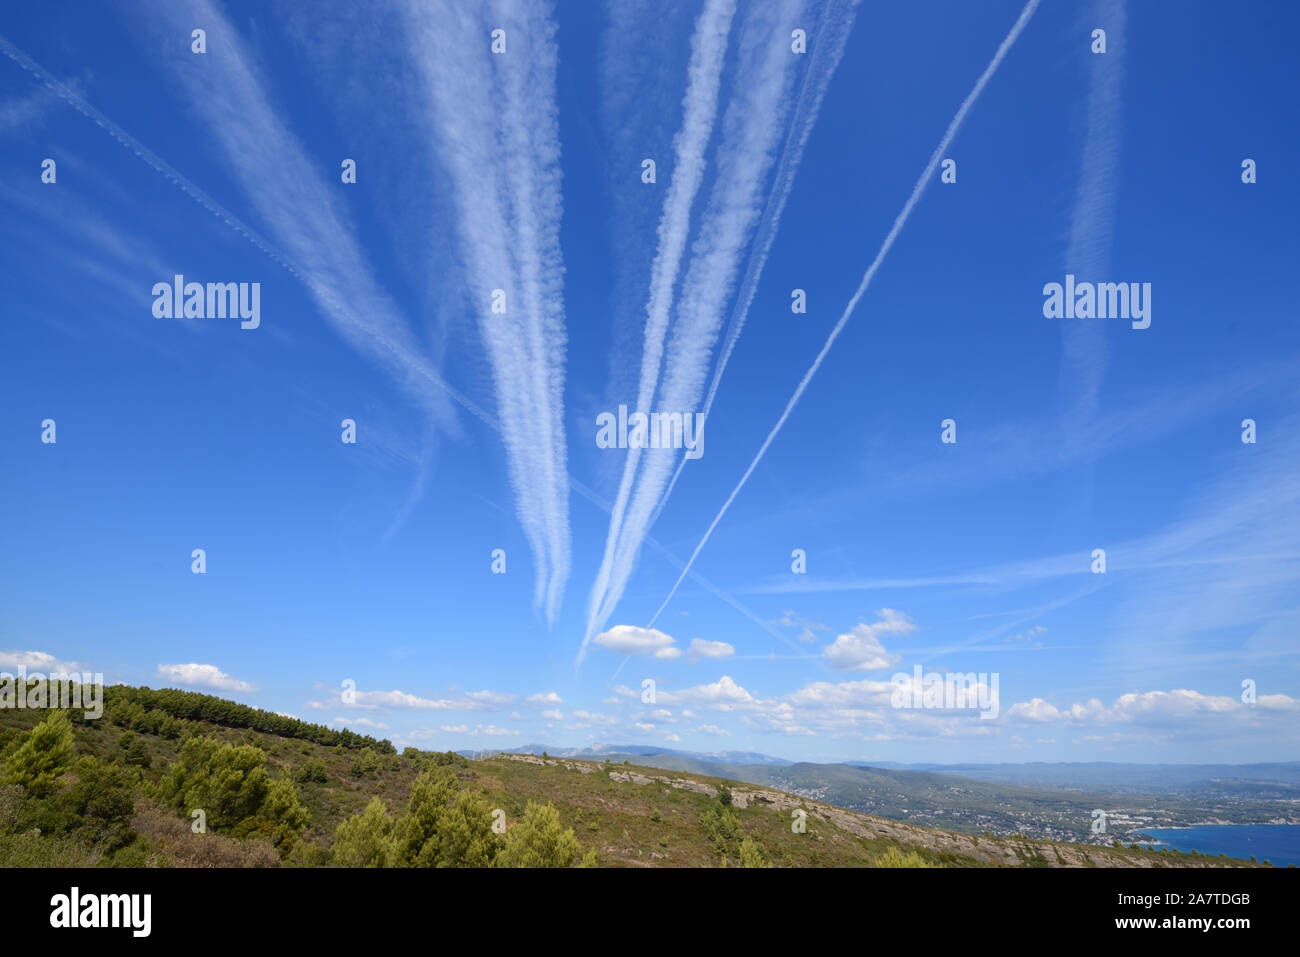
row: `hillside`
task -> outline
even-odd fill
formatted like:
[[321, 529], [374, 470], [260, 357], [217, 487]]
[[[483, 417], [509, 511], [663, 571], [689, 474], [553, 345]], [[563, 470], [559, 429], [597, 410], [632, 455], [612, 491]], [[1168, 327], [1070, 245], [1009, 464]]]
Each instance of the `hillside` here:
[[636, 764], [511, 754], [473, 761], [452, 753], [396, 752], [389, 743], [248, 709], [210, 696], [119, 687], [107, 689], [104, 718], [87, 721], [77, 713], [0, 710], [0, 866], [235, 866], [428, 865], [745, 866], [820, 867], [881, 866], [990, 866], [1087, 867], [1252, 866], [1247, 861], [946, 831], [855, 812], [809, 796], [699, 773], [658, 769]]

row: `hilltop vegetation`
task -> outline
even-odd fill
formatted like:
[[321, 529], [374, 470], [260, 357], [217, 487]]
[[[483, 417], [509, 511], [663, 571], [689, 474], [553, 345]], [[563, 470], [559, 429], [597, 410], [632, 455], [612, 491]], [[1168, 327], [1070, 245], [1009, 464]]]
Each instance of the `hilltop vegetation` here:
[[1192, 855], [953, 833], [860, 814], [807, 797], [710, 777], [613, 763], [510, 754], [473, 762], [455, 753], [397, 752], [390, 743], [193, 693], [118, 687], [107, 689], [103, 719], [87, 720], [78, 712], [0, 709], [0, 866], [334, 866], [357, 867], [717, 866], [767, 867], [1170, 866], [1244, 864]]

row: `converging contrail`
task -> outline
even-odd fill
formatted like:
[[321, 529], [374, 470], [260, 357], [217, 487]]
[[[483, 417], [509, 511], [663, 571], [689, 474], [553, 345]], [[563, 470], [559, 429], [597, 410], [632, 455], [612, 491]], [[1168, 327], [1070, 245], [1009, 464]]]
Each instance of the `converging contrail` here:
[[[417, 2], [406, 5], [411, 51], [430, 105], [430, 147], [452, 177], [458, 230], [473, 307], [492, 369], [502, 437], [519, 519], [536, 561], [535, 600], [553, 624], [571, 565], [566, 444], [562, 424], [565, 336], [562, 294], [563, 263], [559, 242], [561, 207], [556, 85], [555, 25], [538, 5], [499, 0], [486, 19], [473, 9], [431, 9]], [[525, 55], [491, 55], [482, 41], [498, 23], [509, 24], [502, 42], [528, 46]]]
[[[267, 239], [147, 147], [141, 141], [61, 81], [0, 34], [0, 51], [84, 117], [88, 118], [165, 179], [173, 183], [205, 211], [235, 231], [315, 295], [323, 293], [319, 276], [312, 275], [311, 267]], [[373, 316], [364, 315], [331, 295], [317, 299], [331, 321], [354, 326], [353, 335], [360, 332], [372, 350], [411, 380], [427, 384], [446, 393], [449, 398], [505, 438], [505, 429], [494, 414], [440, 376], [427, 361], [412, 352], [404, 338], [390, 339], [385, 329], [373, 323]], [[785, 639], [749, 608], [693, 571], [687, 571], [692, 580], [778, 639]], [[608, 515], [613, 511], [610, 503], [567, 472], [565, 477], [575, 492]], [[645, 540], [675, 566], [684, 567], [684, 562], [650, 535]], [[247, 103], [244, 109], [264, 123], [271, 123], [271, 117], [254, 113]], [[225, 20], [211, 16], [204, 21], [210, 24], [225, 28]], [[238, 50], [233, 35], [226, 40], [228, 49]], [[296, 166], [290, 172], [299, 178], [307, 174]], [[278, 162], [285, 162], [288, 152], [278, 155]], [[354, 256], [351, 261], [355, 264], [362, 260]]]
[[[696, 23], [689, 66], [689, 81], [684, 99], [682, 125], [674, 141], [675, 163], [658, 231], [659, 244], [652, 267], [637, 402], [637, 409], [648, 409], [657, 387], [675, 284], [690, 233], [690, 212], [704, 172], [706, 150], [715, 123], [719, 90], [731, 24], [735, 11], [735, 0], [709, 0]], [[592, 589], [589, 604], [589, 624], [578, 656], [580, 661], [591, 638], [609, 584], [615, 554], [641, 450], [629, 449], [607, 536], [605, 554]]]
[[[748, 7], [737, 45], [737, 71], [716, 151], [717, 172], [692, 250], [690, 265], [675, 303], [671, 338], [657, 387], [647, 391], [643, 365], [643, 397], [668, 410], [698, 408], [729, 300], [738, 289], [723, 349], [700, 417], [706, 417], [722, 372], [739, 336], [813, 124], [852, 27], [857, 0], [832, 0], [819, 18], [809, 65], [798, 82], [803, 57], [793, 56], [784, 36], [791, 25], [806, 24], [817, 4], [804, 0], [786, 0], [770, 8]], [[632, 450], [625, 465], [624, 479], [602, 566], [593, 590], [586, 640], [600, 630], [614, 612], [632, 575], [642, 547], [681, 470], [673, 474], [673, 450]], [[736, 280], [747, 248], [749, 260], [738, 288]], [[766, 201], [762, 191], [771, 179]], [[666, 329], [657, 329], [660, 343]]]
[[[716, 151], [717, 170], [676, 306], [672, 333], [655, 401], [659, 408], [673, 410], [699, 408], [709, 366], [746, 248], [764, 209], [764, 187], [780, 147], [801, 61], [784, 40], [784, 26], [805, 21], [804, 0], [787, 0], [771, 9], [752, 8], [738, 39], [738, 69], [722, 126], [723, 134]], [[617, 606], [631, 577], [645, 537], [673, 467], [675, 453], [670, 448], [642, 452], [633, 493], [615, 546], [608, 586], [588, 631], [599, 631]]]
[[[811, 44], [812, 57], [774, 180], [774, 185], [752, 244], [746, 272], [737, 294], [723, 347], [715, 368], [702, 411], [706, 422], [724, 372], [742, 331], [772, 246], [808, 140], [818, 117], [822, 102], [843, 54], [854, 23], [859, 0], [831, 0], [831, 9], [824, 18]], [[653, 527], [666, 504], [688, 460], [683, 455], [647, 526]]]
[[875, 257], [822, 348], [805, 374], [752, 461], [700, 540], [666, 598], [649, 622], [651, 626], [670, 601], [714, 530], [782, 428], [870, 284], [883, 260], [901, 231], [947, 149], [959, 130], [968, 112], [1036, 10], [1039, 0], [1029, 0], [992, 59], [954, 116]]

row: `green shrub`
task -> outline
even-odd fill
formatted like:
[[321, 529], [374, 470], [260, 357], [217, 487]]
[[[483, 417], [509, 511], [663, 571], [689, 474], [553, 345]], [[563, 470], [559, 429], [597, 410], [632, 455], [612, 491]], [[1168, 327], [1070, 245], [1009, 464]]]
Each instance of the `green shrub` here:
[[294, 778], [300, 783], [326, 783], [328, 779], [327, 769], [321, 759], [311, 758], [295, 771]]
[[754, 838], [746, 836], [741, 843], [739, 849], [739, 856], [742, 868], [765, 868], [770, 866], [767, 861], [758, 842]]
[[876, 859], [875, 866], [882, 868], [932, 868], [938, 866], [928, 862], [915, 851], [904, 851], [897, 847], [890, 847]]

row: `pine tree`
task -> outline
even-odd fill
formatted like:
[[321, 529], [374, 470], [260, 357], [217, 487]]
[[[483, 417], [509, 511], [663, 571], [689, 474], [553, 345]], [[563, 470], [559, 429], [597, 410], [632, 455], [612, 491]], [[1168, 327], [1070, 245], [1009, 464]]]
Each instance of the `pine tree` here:
[[581, 852], [581, 848], [572, 830], [563, 828], [557, 810], [550, 802], [544, 805], [529, 801], [522, 819], [509, 829], [506, 845], [496, 859], [496, 865], [503, 867], [547, 867], [556, 868], [572, 866]]
[[21, 745], [6, 761], [6, 783], [20, 785], [31, 795], [41, 797], [53, 790], [55, 781], [71, 764], [75, 754], [75, 741], [71, 724], [65, 712], [56, 710], [31, 730]]
[[252, 745], [229, 745], [211, 738], [197, 736], [189, 739], [182, 745], [178, 761], [160, 783], [160, 794], [173, 808], [188, 816], [193, 809], [205, 810], [209, 828], [231, 828], [260, 810], [270, 791], [265, 752]]
[[380, 798], [374, 797], [362, 812], [340, 823], [336, 829], [333, 848], [335, 864], [346, 867], [383, 867], [391, 865], [395, 856], [392, 838], [394, 824], [387, 807]]
[[[457, 789], [455, 774], [445, 768], [421, 773], [411, 785], [407, 810], [397, 824], [394, 833], [396, 861], [397, 866], [436, 866], [439, 858], [440, 824]], [[420, 865], [421, 857], [426, 863]]]
[[745, 868], [765, 868], [770, 866], [767, 862], [758, 843], [752, 837], [746, 836], [740, 845], [739, 854], [741, 866]]

